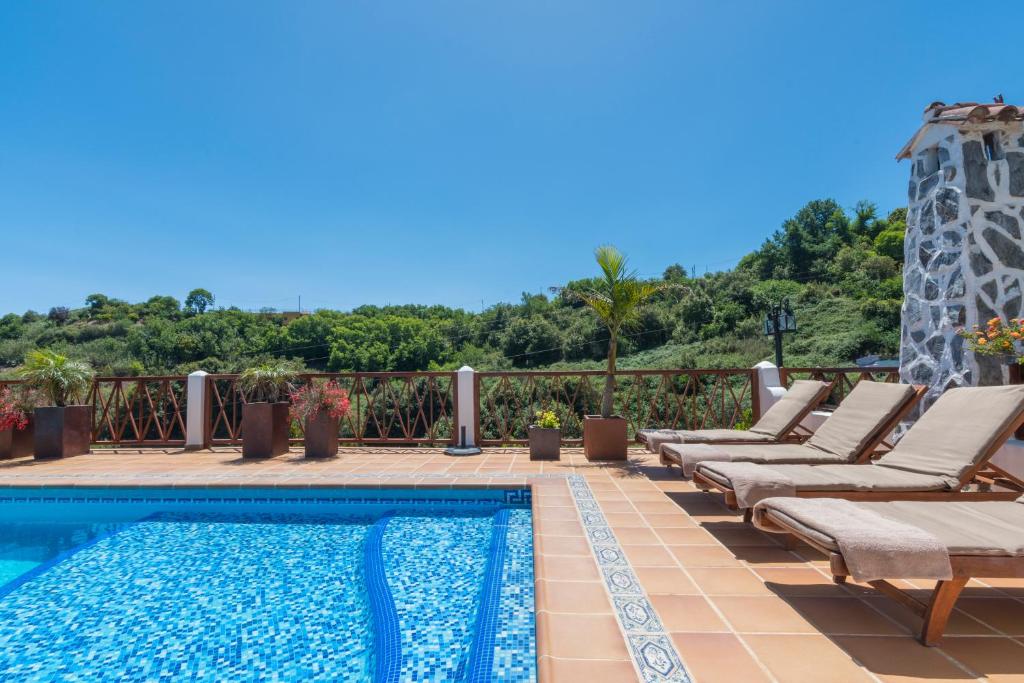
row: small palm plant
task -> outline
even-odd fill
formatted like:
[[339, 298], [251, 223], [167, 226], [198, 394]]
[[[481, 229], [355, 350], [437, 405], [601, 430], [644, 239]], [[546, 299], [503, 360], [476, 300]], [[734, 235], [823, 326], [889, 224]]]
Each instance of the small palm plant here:
[[23, 365], [18, 371], [19, 376], [30, 386], [39, 390], [50, 406], [66, 407], [70, 401], [83, 399], [90, 389], [94, 373], [86, 363], [70, 359], [66, 356], [50, 350], [33, 350], [26, 355]]
[[600, 246], [595, 251], [595, 258], [602, 272], [598, 288], [588, 291], [562, 290], [571, 298], [575, 298], [592, 309], [609, 331], [609, 343], [605, 383], [601, 406], [601, 418], [611, 418], [614, 408], [615, 377], [618, 339], [623, 329], [636, 322], [642, 305], [657, 293], [673, 287], [670, 283], [652, 283], [639, 281], [636, 271], [628, 269], [627, 258], [613, 246]]
[[244, 370], [238, 376], [238, 386], [251, 402], [264, 402], [275, 403], [288, 393], [296, 374], [295, 370], [290, 364], [278, 361], [261, 364]]

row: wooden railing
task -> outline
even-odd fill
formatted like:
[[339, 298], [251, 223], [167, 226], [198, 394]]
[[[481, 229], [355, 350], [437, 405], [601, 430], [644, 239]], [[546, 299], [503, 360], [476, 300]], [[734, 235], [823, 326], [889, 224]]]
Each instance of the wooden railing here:
[[[313, 373], [300, 375], [298, 384], [315, 380], [334, 380], [348, 392], [351, 403], [350, 413], [341, 421], [339, 436], [342, 442], [354, 444], [448, 444], [455, 440], [457, 389], [454, 372], [381, 372], [377, 373]], [[206, 432], [204, 441], [210, 445], [236, 445], [242, 442], [242, 406], [248, 399], [237, 385], [237, 375], [218, 374], [206, 376]], [[302, 425], [294, 421], [291, 428], [292, 442], [299, 442], [302, 438]]]
[[823, 381], [833, 382], [834, 386], [830, 396], [825, 403], [832, 406], [837, 406], [859, 381], [875, 381], [893, 383], [899, 383], [899, 367], [879, 367], [869, 366], [852, 368], [816, 368], [806, 367], [780, 368], [780, 378], [782, 385], [788, 388], [795, 379], [815, 379]]
[[[616, 373], [615, 411], [627, 419], [630, 437], [635, 437], [637, 430], [647, 427], [668, 427], [684, 429], [727, 428], [755, 419], [759, 413], [756, 371], [751, 369], [717, 369], [685, 370], [629, 370]], [[561, 422], [563, 444], [577, 444], [582, 442], [582, 415], [599, 413], [605, 378], [603, 371], [549, 372], [502, 372], [476, 372], [475, 383], [477, 443], [482, 445], [521, 444], [526, 442], [528, 428], [538, 410], [552, 410]]]

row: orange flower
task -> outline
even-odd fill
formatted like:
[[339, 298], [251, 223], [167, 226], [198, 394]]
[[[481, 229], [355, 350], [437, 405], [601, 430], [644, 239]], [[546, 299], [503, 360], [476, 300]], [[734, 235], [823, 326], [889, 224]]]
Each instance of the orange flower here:
[[988, 340], [983, 337], [980, 337], [977, 342], [979, 345], [983, 345], [987, 343]]
[[994, 326], [998, 323], [1000, 322], [1000, 318], [996, 317], [991, 319], [986, 323], [990, 326]]
[[1020, 339], [1021, 337], [1021, 333], [1015, 331], [1010, 333], [1010, 336], [1016, 339]]

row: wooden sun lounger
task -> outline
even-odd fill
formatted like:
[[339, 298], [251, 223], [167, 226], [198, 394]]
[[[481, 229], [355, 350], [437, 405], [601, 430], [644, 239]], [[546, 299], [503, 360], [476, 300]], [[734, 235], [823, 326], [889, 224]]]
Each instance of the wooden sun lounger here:
[[[736, 438], [731, 438], [727, 435], [716, 437], [709, 441], [693, 441], [697, 443], [733, 444], [749, 444], [798, 443], [804, 440], [810, 436], [810, 432], [799, 426], [801, 422], [830, 395], [834, 386], [834, 382], [824, 382], [817, 393], [781, 427], [774, 439], [751, 440], [742, 438], [743, 430], [707, 430], [718, 432], [736, 431]], [[636, 439], [650, 448], [647, 432], [656, 430], [642, 430], [636, 433]], [[691, 431], [698, 433], [705, 430], [667, 430], [675, 432], [684, 432]], [[798, 428], [803, 433], [798, 433]], [[752, 428], [757, 426], [756, 422]]]
[[[923, 622], [918, 638], [923, 645], [933, 646], [941, 638], [960, 593], [971, 578], [1024, 578], [1024, 558], [1015, 556], [983, 555], [959, 555], [951, 553], [949, 557], [953, 575], [952, 579], [938, 581], [926, 602], [920, 601], [911, 594], [882, 579], [868, 582], [872, 587], [890, 597], [922, 618]], [[803, 541], [820, 552], [828, 558], [830, 570], [836, 583], [844, 583], [851, 574], [841, 553], [827, 547], [764, 508], [759, 507], [754, 510], [754, 523], [758, 528], [771, 533], [784, 533]]]
[[[1024, 423], [1024, 407], [1020, 408], [1014, 418], [987, 445], [977, 462], [960, 476], [958, 485], [945, 490], [881, 490], [877, 491], [832, 489], [824, 490], [798, 490], [795, 495], [804, 498], [839, 498], [856, 501], [881, 501], [904, 500], [931, 501], [964, 500], [1015, 500], [1024, 490], [1024, 481], [990, 462], [991, 458]], [[718, 491], [724, 495], [727, 506], [731, 509], [740, 509], [735, 492], [731, 487], [704, 474], [698, 468], [693, 477], [694, 484], [703, 491]], [[875, 467], [869, 458], [859, 463], [838, 467]], [[751, 510], [747, 507], [744, 518], [747, 522], [751, 520]], [[964, 490], [973, 483], [976, 487], [971, 490]]]

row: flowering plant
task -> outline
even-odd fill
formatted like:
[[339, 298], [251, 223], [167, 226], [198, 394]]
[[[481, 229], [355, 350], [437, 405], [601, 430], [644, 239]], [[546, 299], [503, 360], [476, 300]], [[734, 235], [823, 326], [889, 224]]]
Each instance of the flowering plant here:
[[16, 385], [12, 386], [6, 386], [0, 389], [0, 431], [9, 430], [23, 430], [27, 428], [30, 414], [40, 401], [39, 392], [24, 385]]
[[956, 333], [964, 338], [969, 349], [976, 354], [991, 356], [1005, 356], [1012, 357], [1019, 363], [1024, 363], [1024, 358], [1019, 349], [1018, 344], [1024, 336], [1024, 319], [1013, 318], [1007, 323], [1000, 318], [996, 317], [987, 321], [985, 328], [975, 325], [972, 330], [960, 329]]
[[545, 411], [536, 411], [536, 426], [545, 429], [558, 429], [560, 426], [560, 421], [554, 412], [549, 410]]
[[290, 393], [292, 418], [303, 423], [314, 417], [323, 410], [333, 419], [339, 419], [349, 413], [351, 405], [348, 393], [345, 389], [341, 388], [336, 381], [332, 380], [323, 383], [312, 381], [295, 390]]

